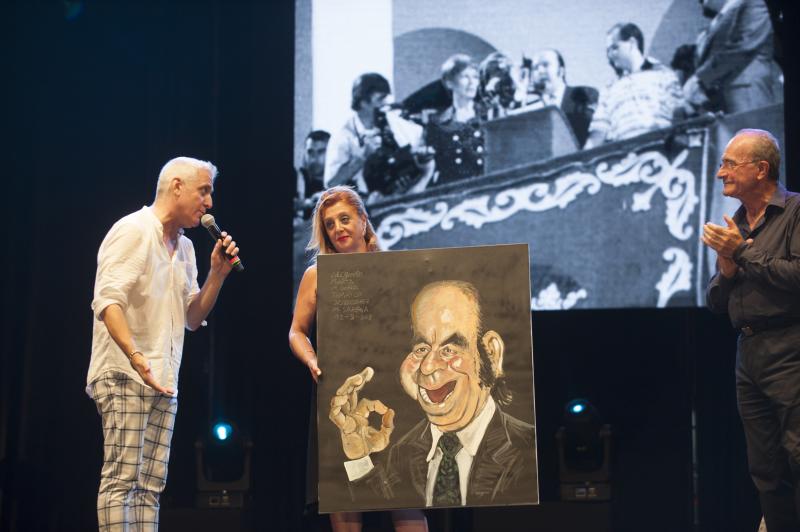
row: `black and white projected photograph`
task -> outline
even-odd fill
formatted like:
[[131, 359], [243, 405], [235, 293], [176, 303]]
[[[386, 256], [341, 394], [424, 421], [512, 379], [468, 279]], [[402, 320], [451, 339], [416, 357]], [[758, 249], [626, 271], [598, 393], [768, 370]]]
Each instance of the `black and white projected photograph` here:
[[536, 504], [539, 500], [537, 469], [527, 251], [525, 244], [393, 252], [320, 255], [318, 265], [318, 358], [326, 370], [317, 388], [319, 448], [319, 510], [329, 512], [399, 508], [498, 506]]
[[699, 242], [702, 223], [734, 213], [736, 202], [723, 197], [716, 173], [726, 141], [741, 127], [767, 128], [783, 141], [783, 75], [774, 57], [774, 34], [768, 10], [763, 0], [710, 1], [682, 0], [577, 0], [569, 3], [552, 0], [442, 0], [297, 0], [295, 15], [295, 98], [294, 143], [297, 184], [294, 215], [295, 286], [308, 262], [309, 219], [316, 197], [325, 187], [346, 184], [362, 194], [383, 249], [394, 250], [527, 242], [531, 251], [532, 310], [598, 308], [703, 306], [703, 288], [717, 257]]

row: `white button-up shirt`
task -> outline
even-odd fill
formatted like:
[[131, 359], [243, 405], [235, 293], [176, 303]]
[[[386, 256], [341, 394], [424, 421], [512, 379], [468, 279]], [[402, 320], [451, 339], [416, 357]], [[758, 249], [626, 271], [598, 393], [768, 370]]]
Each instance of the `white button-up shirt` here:
[[87, 380], [89, 385], [107, 371], [120, 371], [142, 384], [142, 379], [132, 367], [126, 355], [113, 340], [100, 316], [109, 305], [118, 304], [122, 309], [132, 334], [134, 345], [149, 360], [155, 379], [162, 385], [177, 390], [178, 377], [189, 305], [199, 292], [195, 253], [191, 240], [180, 234], [175, 252], [170, 256], [163, 238], [163, 225], [149, 206], [124, 217], [114, 224], [100, 246], [92, 306], [94, 316], [92, 350]]

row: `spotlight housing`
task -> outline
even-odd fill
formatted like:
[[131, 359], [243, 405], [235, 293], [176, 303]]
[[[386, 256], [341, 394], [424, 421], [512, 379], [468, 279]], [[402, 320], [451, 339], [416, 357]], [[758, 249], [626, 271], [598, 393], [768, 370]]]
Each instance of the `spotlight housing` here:
[[233, 421], [219, 420], [212, 425], [204, 438], [195, 441], [197, 490], [196, 505], [201, 508], [242, 508], [247, 506], [249, 502], [251, 458], [253, 444], [238, 428]]
[[559, 460], [559, 472], [561, 499], [569, 501], [606, 501], [611, 499], [610, 470], [611, 430], [609, 425], [603, 424], [596, 408], [586, 399], [578, 398], [572, 400], [565, 405], [562, 425], [558, 430], [556, 436]]

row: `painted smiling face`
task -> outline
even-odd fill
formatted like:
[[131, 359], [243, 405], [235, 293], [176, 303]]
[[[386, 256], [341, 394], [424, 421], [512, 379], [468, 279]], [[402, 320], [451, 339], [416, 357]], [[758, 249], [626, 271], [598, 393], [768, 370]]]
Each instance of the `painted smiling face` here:
[[477, 302], [457, 286], [446, 283], [438, 283], [424, 288], [417, 296], [412, 306], [412, 321], [414, 337], [411, 351], [401, 364], [400, 375], [402, 386], [409, 395], [418, 402], [432, 424], [444, 431], [455, 431], [467, 426], [482, 409], [490, 392], [490, 388], [482, 386], [479, 375], [480, 365], [477, 343], [480, 320]]

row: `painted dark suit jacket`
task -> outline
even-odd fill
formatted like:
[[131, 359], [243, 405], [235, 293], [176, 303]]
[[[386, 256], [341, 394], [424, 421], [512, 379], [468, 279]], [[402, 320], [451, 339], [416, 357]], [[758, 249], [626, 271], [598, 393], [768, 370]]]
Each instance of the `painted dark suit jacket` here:
[[[504, 413], [498, 407], [488, 426], [474, 458], [468, 484], [466, 505], [498, 505], [538, 502], [538, 483], [536, 470], [535, 431], [533, 426]], [[428, 420], [424, 419], [391, 447], [384, 462], [379, 456], [373, 456], [375, 467], [367, 476], [351, 484], [351, 494], [362, 504], [366, 503], [375, 508], [424, 507], [428, 465], [426, 459], [433, 443]]]
[[595, 109], [598, 101], [598, 93], [597, 89], [586, 86], [567, 86], [561, 103], [561, 108], [568, 120], [580, 147], [584, 145], [588, 136], [588, 130]]
[[773, 59], [774, 50], [773, 31], [767, 6], [763, 0], [737, 0], [713, 19], [709, 28], [698, 44], [695, 73], [715, 105], [715, 110], [733, 113], [761, 107], [781, 100], [774, 95], [776, 77], [780, 74], [780, 69]]

